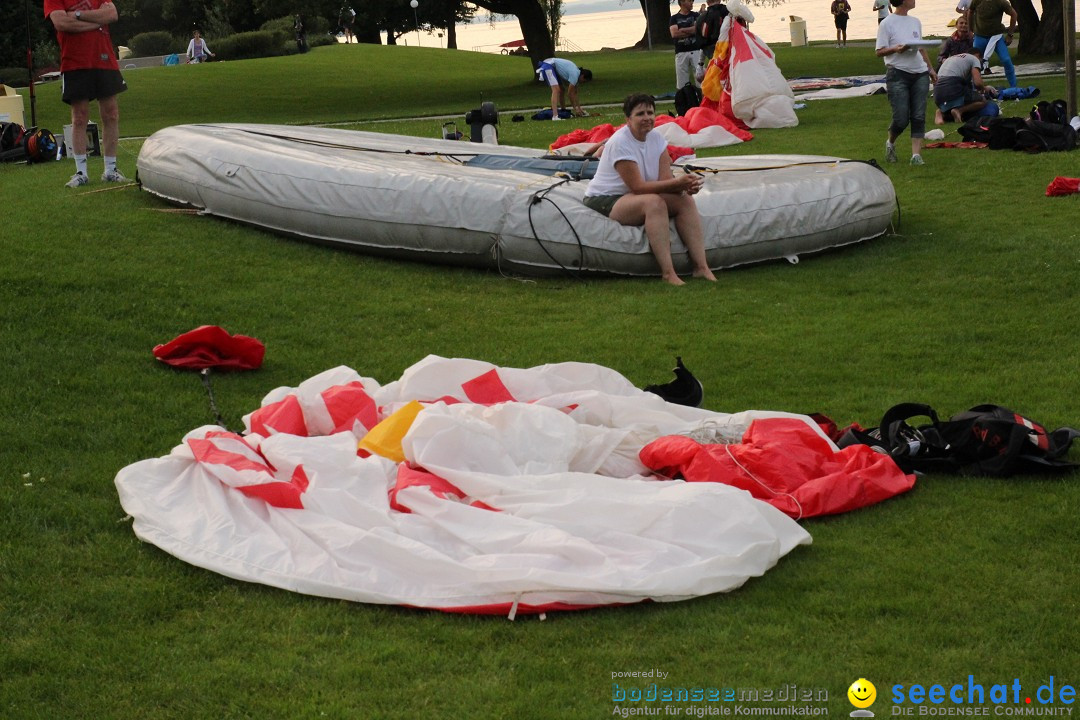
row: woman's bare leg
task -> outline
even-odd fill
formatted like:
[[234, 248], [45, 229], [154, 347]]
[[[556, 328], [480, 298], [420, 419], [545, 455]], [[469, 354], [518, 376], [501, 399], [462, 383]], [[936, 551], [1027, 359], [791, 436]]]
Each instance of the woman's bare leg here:
[[680, 238], [687, 249], [694, 268], [693, 275], [697, 277], [702, 277], [711, 281], [717, 281], [708, 265], [704, 245], [704, 235], [700, 213], [698, 211], [693, 196], [685, 194], [668, 194], [661, 195], [667, 205], [669, 214], [673, 217]]
[[643, 226], [652, 252], [660, 269], [662, 278], [667, 282], [674, 285], [681, 285], [685, 284], [674, 270], [671, 252], [668, 207], [662, 196], [654, 194], [638, 195], [628, 194], [619, 199], [615, 204], [609, 217], [623, 225], [632, 226]]

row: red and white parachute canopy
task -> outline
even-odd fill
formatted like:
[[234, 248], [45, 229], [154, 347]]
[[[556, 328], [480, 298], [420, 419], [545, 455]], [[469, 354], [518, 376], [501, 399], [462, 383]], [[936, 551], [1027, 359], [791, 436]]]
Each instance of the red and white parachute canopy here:
[[673, 601], [733, 589], [766, 571], [795, 546], [811, 542], [809, 534], [777, 508], [723, 482], [682, 482], [656, 476], [638, 459], [643, 446], [658, 438], [701, 430], [737, 441], [757, 418], [784, 418], [818, 439], [824, 456], [837, 451], [809, 418], [784, 413], [748, 412], [730, 415], [673, 405], [636, 388], [617, 372], [591, 364], [564, 363], [528, 369], [499, 368], [481, 361], [428, 356], [386, 386], [342, 366], [268, 395], [260, 408], [247, 416], [243, 435], [210, 426], [193, 429], [169, 455], [127, 466], [115, 477], [120, 499], [139, 537], [188, 562], [236, 578], [318, 596], [464, 612], [532, 612], [654, 600]]
[[[690, 109], [685, 116], [675, 117], [663, 115], [657, 117], [656, 129], [667, 139], [673, 159], [691, 153], [691, 149], [732, 145], [753, 139], [749, 129], [798, 126], [793, 93], [775, 61], [775, 55], [766, 44], [749, 30], [747, 25], [755, 19], [743, 0], [733, 0], [727, 4], [730, 13], [725, 19], [702, 83], [703, 102], [700, 107]], [[608, 123], [588, 129], [579, 129], [558, 138], [549, 148], [561, 154], [578, 155], [608, 139], [618, 128]]]

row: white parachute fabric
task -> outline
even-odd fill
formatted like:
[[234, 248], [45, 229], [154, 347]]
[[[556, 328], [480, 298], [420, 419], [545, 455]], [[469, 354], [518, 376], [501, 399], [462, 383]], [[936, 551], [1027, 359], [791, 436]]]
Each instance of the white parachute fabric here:
[[733, 114], [751, 128], [770, 128], [793, 127], [798, 125], [798, 119], [794, 109], [794, 94], [776, 63], [774, 54], [767, 44], [736, 20], [741, 17], [751, 22], [753, 18], [745, 4], [738, 0], [728, 4], [730, 14], [725, 19], [721, 29], [721, 42], [726, 41], [730, 43], [730, 53], [729, 57], [731, 104]]
[[[497, 368], [481, 361], [428, 357], [385, 386], [346, 367], [327, 371], [293, 388], [279, 388], [265, 397], [262, 408], [244, 418], [248, 430], [242, 437], [211, 425], [192, 430], [168, 456], [138, 462], [121, 470], [115, 480], [122, 506], [133, 518], [136, 535], [184, 561], [234, 578], [324, 597], [469, 612], [525, 612], [650, 600], [673, 601], [733, 589], [769, 569], [795, 546], [811, 542], [805, 530], [775, 508], [727, 485], [663, 480], [649, 476], [636, 455], [651, 439], [706, 426], [736, 438], [755, 418], [796, 415], [753, 411], [730, 415], [672, 405], [636, 388], [616, 372], [596, 365], [566, 363], [529, 369]], [[416, 404], [422, 404], [400, 442], [401, 460], [356, 449], [373, 425], [383, 429]]]

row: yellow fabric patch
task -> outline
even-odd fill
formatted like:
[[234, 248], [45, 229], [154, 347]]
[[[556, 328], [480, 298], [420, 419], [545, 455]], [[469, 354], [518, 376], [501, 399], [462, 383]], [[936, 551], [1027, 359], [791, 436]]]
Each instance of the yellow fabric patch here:
[[418, 414], [424, 407], [416, 400], [410, 402], [373, 427], [358, 443], [359, 448], [397, 462], [403, 462], [405, 458], [402, 450], [401, 441], [410, 428]]

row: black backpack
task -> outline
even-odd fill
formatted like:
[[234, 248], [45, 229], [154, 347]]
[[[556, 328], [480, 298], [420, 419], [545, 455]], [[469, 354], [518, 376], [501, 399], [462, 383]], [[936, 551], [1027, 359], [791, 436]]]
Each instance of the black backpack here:
[[[719, 37], [721, 27], [724, 19], [729, 13], [725, 4], [718, 3], [707, 7], [706, 11], [700, 14], [695, 24], [695, 35], [698, 49], [707, 49], [711, 52]], [[710, 58], [703, 58], [707, 61]]]
[[1041, 121], [1029, 118], [1025, 127], [1016, 132], [1014, 149], [1034, 153], [1049, 151], [1069, 151], [1077, 148], [1077, 132], [1068, 124]]
[[18, 162], [26, 159], [25, 141], [26, 131], [20, 124], [9, 122], [0, 122], [0, 162]]
[[958, 127], [957, 131], [964, 141], [986, 143], [989, 141], [989, 121], [994, 117], [978, 115], [968, 119], [965, 123]]
[[1043, 122], [1059, 124], [1067, 124], [1069, 120], [1066, 100], [1057, 99], [1051, 102], [1041, 101], [1034, 105], [1029, 115], [1030, 119]]
[[1017, 132], [1027, 127], [1024, 117], [995, 117], [990, 119], [989, 126], [989, 137], [987, 141], [989, 149], [1015, 149]]
[[[888, 410], [883, 417], [880, 426], [867, 431], [848, 429], [838, 442], [840, 448], [855, 444], [871, 445], [890, 455], [903, 471], [909, 473], [937, 472], [995, 476], [1043, 473], [1075, 469], [1078, 465], [1063, 459], [1074, 439], [1080, 436], [1080, 431], [1065, 427], [1049, 432], [1041, 425], [1004, 407], [989, 404], [977, 406], [941, 422], [931, 406], [914, 403], [903, 403]], [[913, 417], [927, 417], [931, 423], [915, 426], [907, 423]]]
[[976, 116], [971, 118], [958, 128], [958, 132], [965, 141], [985, 143], [992, 149], [1011, 149], [1015, 147], [1016, 137], [1016, 132], [1026, 126], [1025, 119], [1020, 117], [980, 116]]
[[677, 91], [674, 98], [674, 102], [676, 111], [679, 116], [684, 116], [689, 109], [700, 106], [703, 96], [700, 90], [691, 81]]

